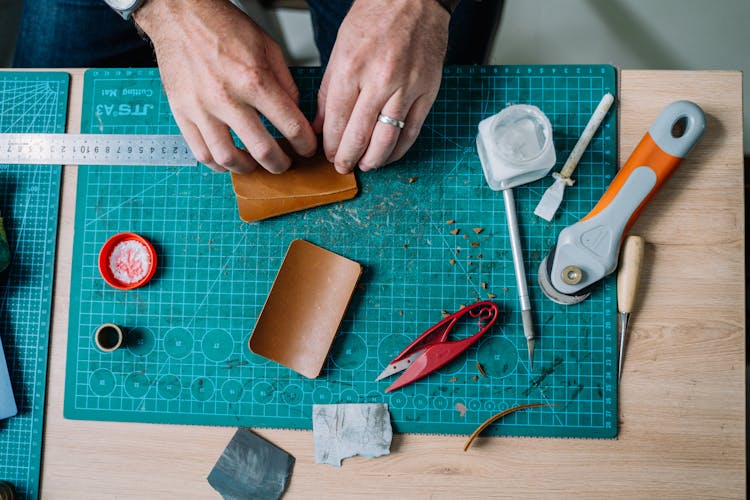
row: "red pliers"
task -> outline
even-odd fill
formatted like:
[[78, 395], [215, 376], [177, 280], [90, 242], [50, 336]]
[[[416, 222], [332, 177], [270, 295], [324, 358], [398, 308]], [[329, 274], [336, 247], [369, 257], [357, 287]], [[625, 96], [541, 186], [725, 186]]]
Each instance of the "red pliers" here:
[[[424, 332], [391, 361], [382, 373], [377, 377], [376, 381], [405, 370], [403, 374], [384, 391], [391, 392], [422, 378], [450, 362], [474, 343], [494, 324], [500, 315], [498, 306], [490, 301], [481, 301], [467, 306], [448, 316]], [[458, 321], [465, 317], [477, 318], [479, 331], [463, 340], [449, 342], [445, 340]]]

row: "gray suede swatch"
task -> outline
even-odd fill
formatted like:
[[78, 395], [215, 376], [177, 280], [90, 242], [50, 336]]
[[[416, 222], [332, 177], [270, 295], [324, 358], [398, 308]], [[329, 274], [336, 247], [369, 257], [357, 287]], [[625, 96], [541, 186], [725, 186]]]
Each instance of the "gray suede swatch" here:
[[227, 500], [242, 500], [279, 498], [287, 487], [295, 461], [294, 457], [245, 428], [239, 428], [208, 476], [208, 483]]
[[358, 455], [369, 457], [376, 457], [389, 454], [392, 437], [392, 430], [388, 405], [384, 403], [369, 403], [365, 404], [347, 404], [313, 405], [313, 432], [316, 463], [327, 464], [340, 467], [342, 459]]

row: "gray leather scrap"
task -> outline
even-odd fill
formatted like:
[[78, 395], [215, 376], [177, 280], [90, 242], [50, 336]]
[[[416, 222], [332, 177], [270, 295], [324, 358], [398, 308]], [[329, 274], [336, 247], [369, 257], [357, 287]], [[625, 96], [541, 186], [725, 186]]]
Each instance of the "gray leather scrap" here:
[[335, 404], [325, 405], [317, 404], [313, 405], [313, 432], [316, 463], [327, 464], [340, 467], [342, 459], [358, 455], [369, 457], [376, 457], [389, 454], [392, 437], [392, 430], [388, 405], [384, 403], [369, 403], [365, 404]]
[[286, 488], [291, 476], [295, 458], [280, 448], [270, 443], [246, 428], [239, 428], [221, 455], [208, 477], [209, 484], [227, 500], [241, 500], [279, 498]]

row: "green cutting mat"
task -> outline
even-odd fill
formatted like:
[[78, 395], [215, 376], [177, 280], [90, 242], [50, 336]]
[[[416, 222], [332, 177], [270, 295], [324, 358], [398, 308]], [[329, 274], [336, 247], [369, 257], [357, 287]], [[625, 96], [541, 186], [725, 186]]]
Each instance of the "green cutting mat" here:
[[[415, 147], [400, 164], [359, 176], [361, 192], [355, 200], [253, 224], [239, 221], [229, 177], [201, 168], [92, 167], [79, 169], [65, 402], [65, 414], [68, 418], [310, 429], [312, 403], [388, 402], [397, 432], [466, 434], [495, 412], [525, 402], [546, 402], [557, 406], [513, 414], [489, 432], [508, 435], [613, 437], [616, 433], [615, 284], [609, 279], [582, 305], [566, 308], [544, 298], [536, 283], [536, 269], [560, 230], [590, 210], [616, 172], [616, 118], [612, 113], [580, 162], [575, 187], [568, 190], [559, 216], [552, 225], [531, 214], [551, 177], [515, 190], [538, 335], [535, 373], [529, 373], [502, 197], [486, 186], [474, 146], [478, 121], [515, 102], [540, 105], [554, 124], [559, 169], [604, 92], [615, 92], [615, 70], [610, 66], [509, 67], [446, 68], [440, 95]], [[365, 271], [320, 377], [312, 381], [248, 351], [248, 339], [290, 241], [301, 237], [364, 264]], [[382, 392], [392, 380], [374, 381], [387, 362], [414, 337], [452, 311], [491, 293], [506, 313], [498, 325], [473, 348], [439, 372], [392, 394]], [[177, 133], [155, 70], [91, 70], [86, 73], [82, 131], [101, 133]], [[156, 244], [160, 270], [147, 286], [127, 293], [108, 287], [97, 272], [97, 255], [106, 238], [121, 231], [138, 232]], [[127, 329], [128, 347], [111, 354], [98, 353], [91, 338], [96, 328], [109, 321]], [[307, 116], [313, 115], [320, 69], [293, 69]], [[475, 363], [481, 363], [488, 376], [479, 375]]]
[[[11, 381], [19, 412], [17, 416], [0, 422], [0, 479], [13, 483], [20, 498], [38, 498], [39, 488], [48, 347], [60, 185], [61, 166], [0, 165], [0, 207], [12, 254], [12, 265], [0, 275], [0, 334], [8, 363]], [[61, 133], [65, 131], [69, 77], [67, 73], [0, 72], [0, 133], [19, 132]]]

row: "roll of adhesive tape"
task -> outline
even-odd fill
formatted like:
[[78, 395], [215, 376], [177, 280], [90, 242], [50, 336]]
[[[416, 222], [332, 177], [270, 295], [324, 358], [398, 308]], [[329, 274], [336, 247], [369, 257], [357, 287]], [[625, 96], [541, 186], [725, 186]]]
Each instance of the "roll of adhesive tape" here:
[[117, 325], [110, 323], [105, 323], [98, 327], [94, 337], [97, 348], [103, 352], [112, 352], [122, 346], [124, 338], [123, 330]]

